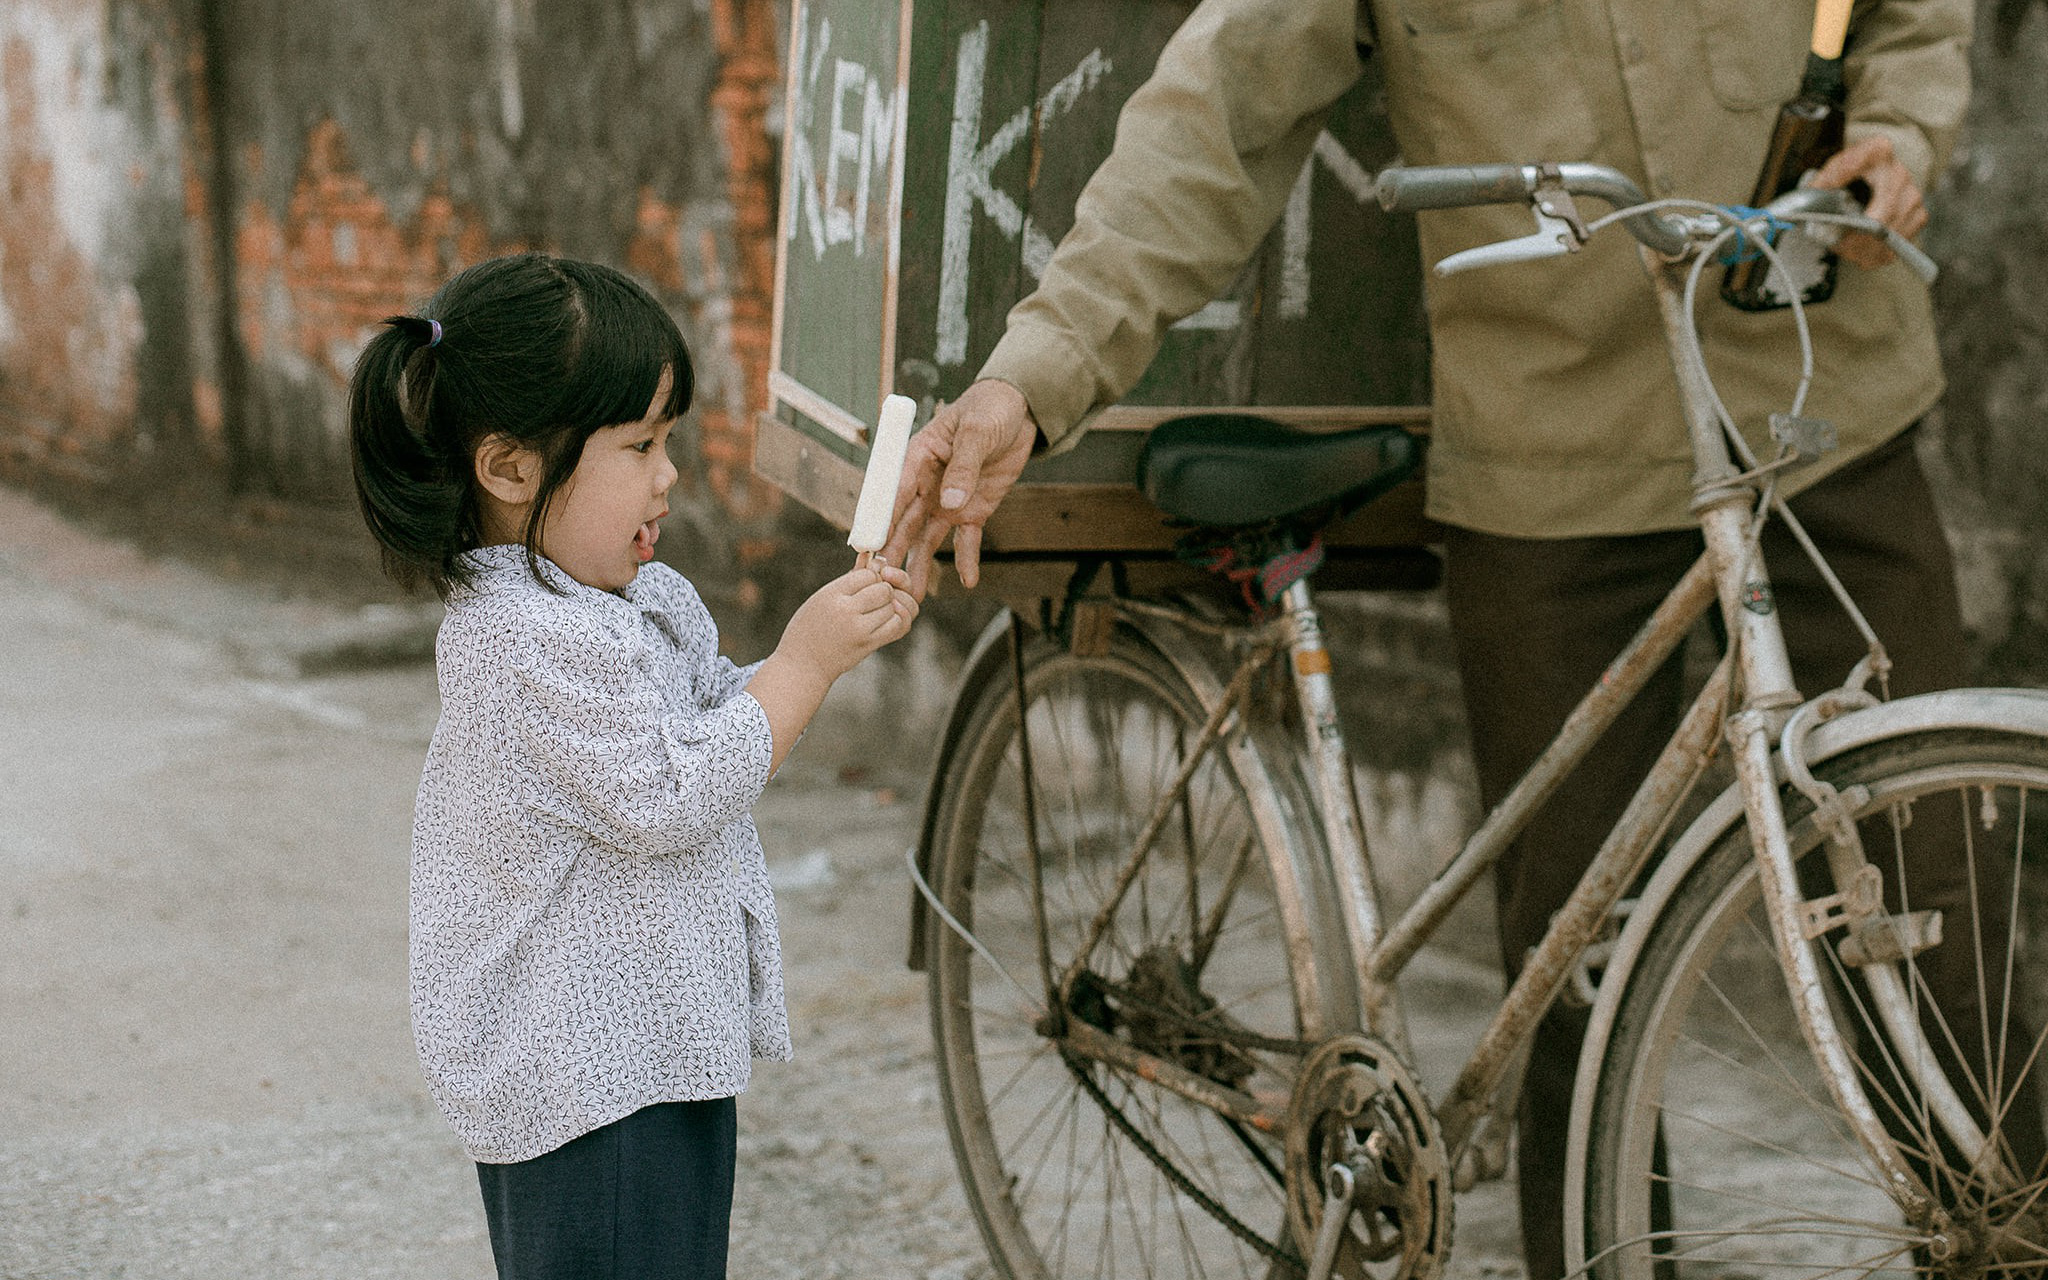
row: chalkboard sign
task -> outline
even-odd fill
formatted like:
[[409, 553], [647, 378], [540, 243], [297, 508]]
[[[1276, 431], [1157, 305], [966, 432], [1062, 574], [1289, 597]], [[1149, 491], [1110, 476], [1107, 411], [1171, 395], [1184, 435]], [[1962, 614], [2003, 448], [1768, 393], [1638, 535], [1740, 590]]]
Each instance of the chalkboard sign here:
[[[850, 522], [869, 428], [888, 393], [919, 399], [923, 417], [967, 387], [999, 337], [1009, 307], [1032, 288], [1071, 220], [1077, 195], [1111, 147], [1118, 111], [1193, 5], [1176, 0], [797, 0], [791, 17], [770, 401], [757, 432], [756, 470], [840, 526]], [[991, 555], [1164, 549], [1173, 537], [1129, 483], [1145, 430], [1168, 417], [1210, 406], [1250, 407], [1313, 429], [1428, 421], [1427, 349], [1413, 220], [1383, 214], [1370, 197], [1371, 176], [1395, 157], [1372, 71], [1334, 109], [1266, 245], [1224, 294], [1176, 326], [1145, 376], [1122, 403], [1098, 414], [1078, 449], [1033, 462], [985, 535]], [[1376, 546], [1421, 541], [1419, 482], [1368, 509], [1332, 538]]]

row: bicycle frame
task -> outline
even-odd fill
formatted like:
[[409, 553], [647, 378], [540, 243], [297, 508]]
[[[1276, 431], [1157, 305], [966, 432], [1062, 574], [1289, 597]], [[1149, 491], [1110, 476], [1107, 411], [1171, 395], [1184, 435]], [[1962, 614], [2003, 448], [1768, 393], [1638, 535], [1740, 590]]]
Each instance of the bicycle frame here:
[[[1708, 547], [1568, 717], [1552, 743], [1404, 913], [1387, 923], [1352, 786], [1350, 756], [1337, 718], [1332, 668], [1308, 584], [1296, 583], [1284, 598], [1280, 626], [1303, 725], [1317, 814], [1342, 897], [1352, 960], [1370, 1030], [1404, 1050], [1407, 1038], [1395, 986], [1407, 964], [1679, 645], [1704, 612], [1717, 604], [1732, 643], [1493, 1016], [1436, 1113], [1450, 1152], [1462, 1155], [1495, 1105], [1520, 1052], [1631, 885], [1638, 880], [1707, 763], [1727, 740], [1744, 802], [1780, 959], [1803, 1033], [1833, 1096], [1909, 1217], [1931, 1211], [1934, 1201], [1916, 1173], [1902, 1161], [1864, 1087], [1827, 999], [1818, 961], [1802, 926], [1802, 907], [1773, 764], [1778, 733], [1800, 704], [1778, 618], [1767, 606], [1771, 585], [1753, 543], [1756, 491], [1738, 478], [1695, 355], [1680, 340], [1683, 265], [1646, 252], [1680, 381], [1697, 462], [1695, 506]], [[1219, 1112], [1271, 1132], [1282, 1122], [1275, 1108], [1106, 1037], [1068, 1039], [1070, 1052], [1106, 1060]], [[1212, 741], [1271, 649], [1261, 646], [1240, 664], [1202, 736]], [[1147, 854], [1142, 840], [1128, 854], [1120, 880], [1126, 883]], [[1147, 829], [1156, 829], [1177, 799], [1170, 787]], [[1922, 1034], [1909, 1019], [1887, 1019], [1907, 1039]], [[1973, 1148], [1983, 1140], [1966, 1129], [1955, 1136]], [[1947, 1084], [1937, 1075], [1923, 1082], [1936, 1094]]]
[[[1833, 790], [1813, 780], [1800, 759], [1804, 735], [1831, 716], [1872, 702], [1860, 685], [1885, 663], [1877, 640], [1846, 685], [1807, 703], [1794, 685], [1786, 644], [1756, 540], [1762, 525], [1756, 476], [1736, 467], [1686, 313], [1686, 281], [1703, 237], [1694, 234], [1683, 254], [1662, 243], [1644, 249], [1695, 455], [1694, 506], [1707, 549], [1616, 657], [1523, 777], [1398, 919], [1385, 920], [1337, 713], [1331, 662], [1307, 581], [1289, 587], [1278, 619], [1261, 628], [1219, 626], [1170, 608], [1118, 599], [1114, 606], [1139, 625], [1161, 617], [1244, 641], [1236, 669], [1210, 705], [1197, 743], [1141, 828], [1073, 960], [1057, 975], [1042, 951], [1043, 1030], [1070, 1058], [1108, 1063], [1244, 1125], [1270, 1133], [1286, 1128], [1287, 1109], [1270, 1097], [1254, 1097], [1087, 1025], [1059, 1019], [1077, 976], [1185, 792], [1199, 758], [1242, 727], [1242, 706], [1254, 674], [1283, 649], [1302, 726], [1316, 819], [1335, 879], [1362, 1010], [1370, 1031], [1405, 1051], [1407, 1038], [1396, 986], [1406, 966], [1712, 606], [1719, 608], [1729, 647], [1502, 1001], [1435, 1114], [1454, 1164], [1469, 1151], [1536, 1028], [1660, 847], [1683, 802], [1724, 743], [1732, 761], [1769, 924], [1798, 1025], [1832, 1098], [1908, 1220], [1926, 1223], [1939, 1209], [1924, 1180], [1906, 1163], [1875, 1109], [1828, 999], [1815, 940], [1853, 916], [1846, 905], [1870, 867], [1852, 823], [1840, 821], [1826, 853], [1838, 893], [1810, 903], [1798, 884], [1781, 798], [1780, 767], [1826, 818]], [[1962, 1150], [1982, 1152], [1987, 1141], [1933, 1060], [1925, 1033], [1887, 960], [1866, 968], [1883, 1022], [1933, 1114]], [[1410, 170], [1410, 208], [1532, 195], [1538, 178], [1504, 167], [1434, 175]], [[2009, 1176], [1993, 1155], [1985, 1171], [1999, 1181]], [[1640, 233], [1641, 212], [1623, 216]]]
[[[1864, 1087], [1827, 999], [1820, 969], [1807, 934], [1773, 763], [1777, 734], [1802, 699], [1793, 684], [1786, 645], [1751, 529], [1756, 493], [1741, 482], [1715, 415], [1711, 390], [1693, 349], [1681, 340], [1684, 264], [1643, 251], [1657, 293], [1696, 457], [1695, 506], [1708, 548], [1569, 716], [1555, 739], [1413, 905], [1385, 930], [1356, 812], [1347, 807], [1349, 762], [1335, 714], [1329, 663], [1307, 586], [1298, 582], [1286, 597], [1292, 667], [1333, 861], [1351, 908], [1352, 949], [1372, 1030], [1400, 1044], [1406, 1040], [1392, 993], [1403, 968], [1668, 657], [1707, 608], [1716, 601], [1732, 643], [1565, 904], [1530, 956], [1437, 1112], [1446, 1142], [1455, 1155], [1467, 1146], [1523, 1046], [1630, 885], [1636, 881], [1724, 733], [1732, 750], [1773, 931], [1800, 1025], [1831, 1092], [1908, 1215], [1924, 1214], [1934, 1202], [1918, 1176], [1901, 1159]], [[1959, 1105], [1950, 1112], [1951, 1127], [1972, 1150], [1984, 1141]], [[1860, 850], [1836, 870], [1840, 890], [1861, 860]], [[1890, 1018], [1895, 1034], [1923, 1035], [1909, 1020]], [[1743, 696], [1731, 715], [1727, 701], [1737, 688]], [[1923, 1081], [1936, 1094], [1947, 1082]], [[1923, 1062], [1922, 1046], [1905, 1056]]]

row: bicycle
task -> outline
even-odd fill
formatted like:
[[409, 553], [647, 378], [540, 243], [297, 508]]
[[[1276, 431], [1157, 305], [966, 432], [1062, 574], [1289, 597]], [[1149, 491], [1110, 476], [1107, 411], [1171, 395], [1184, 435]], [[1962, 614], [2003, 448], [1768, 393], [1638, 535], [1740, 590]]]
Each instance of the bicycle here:
[[[965, 1191], [999, 1271], [1012, 1278], [1112, 1274], [1435, 1277], [1449, 1262], [1456, 1192], [1498, 1167], [1518, 1048], [1553, 1001], [1575, 983], [1594, 1000], [1571, 1119], [1566, 1233], [1573, 1267], [1604, 1277], [1665, 1277], [1685, 1271], [1815, 1275], [1921, 1269], [1992, 1277], [2048, 1271], [2048, 1170], [2015, 1154], [2014, 1099], [2031, 1099], [2048, 1026], [2048, 997], [2024, 975], [2048, 925], [2048, 888], [2028, 865], [2030, 800], [2048, 787], [2048, 694], [1967, 689], [1880, 702], [1883, 647], [1835, 584], [1871, 649], [1840, 686], [1808, 700], [1796, 692], [1756, 542], [1766, 517], [1788, 521], [1774, 478], [1827, 446], [1823, 423], [1779, 414], [1775, 459], [1753, 458], [1716, 398], [1690, 321], [1700, 275], [1738, 235], [1779, 263], [1769, 227], [1881, 229], [1832, 193], [1794, 191], [1763, 212], [1644, 197], [1619, 171], [1571, 164], [1388, 170], [1377, 189], [1390, 210], [1524, 202], [1536, 212], [1535, 235], [1454, 255], [1439, 271], [1560, 254], [1615, 224], [1635, 235], [1657, 292], [1699, 470], [1697, 509], [1708, 549], [1582, 701], [1549, 748], [1405, 913], [1383, 918], [1308, 575], [1263, 620], [1186, 601], [1134, 599], [1086, 571], [1031, 636], [1016, 614], [992, 622], [971, 656], [940, 748], [918, 849], [914, 962], [927, 969], [941, 1095]], [[1719, 605], [1727, 650], [1440, 1103], [1428, 1099], [1409, 1064], [1396, 979], [1543, 799], [1707, 611]], [[1159, 428], [1147, 448], [1146, 490], [1166, 512], [1223, 528], [1213, 545], [1239, 558], [1306, 553], [1315, 524], [1379, 492], [1415, 460], [1377, 427], [1307, 441], [1273, 424], [1192, 420]], [[1959, 840], [1970, 876], [1967, 910], [1917, 910], [1905, 895], [1908, 841]], [[1953, 1026], [1933, 1000], [1922, 958], [1944, 938], [1967, 946], [1977, 983], [1977, 1025]], [[1713, 758], [1731, 760], [1735, 781], [1700, 807], [1692, 794]], [[1573, 201], [1590, 195], [1614, 211], [1589, 223]]]

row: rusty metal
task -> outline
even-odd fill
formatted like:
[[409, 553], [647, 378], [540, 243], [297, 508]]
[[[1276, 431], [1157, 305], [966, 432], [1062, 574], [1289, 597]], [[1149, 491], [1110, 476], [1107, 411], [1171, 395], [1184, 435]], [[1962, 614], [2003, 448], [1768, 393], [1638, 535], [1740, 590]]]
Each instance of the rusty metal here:
[[1802, 701], [1792, 679], [1790, 661], [1751, 517], [1759, 499], [1758, 491], [1740, 479], [1720, 418], [1718, 404], [1687, 310], [1680, 265], [1667, 263], [1645, 247], [1642, 257], [1651, 276], [1695, 458], [1693, 513], [1698, 517], [1714, 567], [1723, 617], [1732, 650], [1739, 655], [1741, 695], [1745, 706], [1776, 709], [1795, 707]]
[[1709, 561], [1701, 556], [1567, 718], [1558, 735], [1411, 907], [1396, 921], [1371, 956], [1367, 972], [1373, 982], [1391, 984], [1414, 955], [1493, 863], [1678, 645], [1715, 598]]
[[1271, 1104], [1242, 1091], [1224, 1086], [1155, 1054], [1148, 1053], [1079, 1019], [1069, 1019], [1064, 1033], [1053, 1040], [1057, 1047], [1079, 1059], [1105, 1063], [1181, 1096], [1198, 1105], [1265, 1133], [1283, 1133], [1286, 1115], [1285, 1104]]
[[1826, 987], [1811, 944], [1801, 933], [1801, 896], [1786, 831], [1773, 764], [1771, 724], [1763, 709], [1745, 709], [1730, 721], [1728, 729], [1765, 905], [1792, 1005], [1830, 1095], [1876, 1164], [1887, 1189], [1911, 1221], [1925, 1221], [1935, 1204], [1922, 1180], [1905, 1164], [1858, 1077], [1856, 1065], [1827, 1001]]
[[1806, 763], [1806, 741], [1813, 729], [1845, 712], [1878, 705], [1863, 687], [1883, 654], [1875, 650], [1852, 674], [1850, 682], [1803, 705], [1788, 719], [1778, 739], [1778, 756], [1789, 781], [1814, 805], [1814, 820], [1826, 835], [1827, 863], [1838, 892], [1800, 903], [1803, 939], [1809, 942], [1839, 927], [1848, 930], [1836, 949], [1843, 963], [1863, 969], [1869, 995], [1904, 1070], [1920, 1090], [1925, 1105], [1950, 1138], [1993, 1183], [2011, 1187], [2023, 1180], [1998, 1153], [1995, 1135], [1986, 1135], [1937, 1061], [1910, 990], [1893, 965], [1940, 943], [1941, 913], [1921, 911], [1895, 917], [1883, 914], [1882, 872], [1868, 861], [1853, 814], [1871, 803], [1867, 788], [1851, 788], [1847, 794], [1814, 776]]
[[[1745, 486], [1729, 482], [1736, 472], [1680, 284], [1678, 266], [1655, 262], [1646, 251], [1697, 462], [1694, 507], [1714, 563], [1722, 613], [1741, 680], [1742, 708], [1727, 726], [1766, 907], [1787, 987], [1802, 1032], [1828, 1090], [1909, 1220], [1923, 1221], [1934, 1203], [1924, 1183], [1902, 1158], [1869, 1097], [1829, 1003], [1813, 944], [1803, 931], [1803, 898], [1797, 883], [1774, 766], [1774, 739], [1801, 703], [1752, 519], [1758, 495]], [[1890, 976], [1890, 970], [1865, 970], [1866, 978]]]
[[[1270, 657], [1270, 651], [1259, 651], [1242, 663], [1224, 692], [1210, 712], [1194, 746], [1181, 762], [1175, 776], [1155, 803], [1107, 897], [1091, 921], [1082, 942], [1057, 984], [1055, 1005], [1063, 1006], [1071, 997], [1075, 983], [1149, 855], [1160, 832], [1176, 810], [1193, 774], [1223, 733], [1224, 726], [1239, 705], [1255, 671]], [[1036, 922], [1044, 938], [1044, 921]]]
[[1454, 1234], [1454, 1197], [1449, 1161], [1425, 1091], [1392, 1045], [1371, 1035], [1352, 1033], [1327, 1038], [1303, 1061], [1289, 1103], [1284, 1148], [1287, 1217], [1296, 1240], [1323, 1240], [1332, 1223], [1322, 1192], [1331, 1168], [1344, 1167], [1356, 1177], [1350, 1214], [1343, 1219], [1336, 1274], [1349, 1278], [1381, 1274], [1385, 1280], [1438, 1280], [1444, 1270]]
[[1595, 938], [1605, 918], [1643, 868], [1700, 772], [1718, 735], [1731, 685], [1731, 661], [1722, 659], [1580, 881], [1529, 958], [1438, 1111], [1448, 1149], [1460, 1154], [1515, 1056], [1571, 976], [1575, 960]]
[[1380, 933], [1382, 896], [1367, 849], [1353, 786], [1350, 759], [1337, 713], [1334, 687], [1319, 621], [1306, 580], [1293, 583], [1284, 596], [1292, 681], [1303, 718], [1306, 752], [1313, 765], [1314, 796], [1338, 890], [1345, 909], [1345, 924], [1355, 970], [1362, 978], [1361, 996], [1369, 1026], [1407, 1052], [1406, 1032], [1393, 983], [1373, 980], [1371, 958]]

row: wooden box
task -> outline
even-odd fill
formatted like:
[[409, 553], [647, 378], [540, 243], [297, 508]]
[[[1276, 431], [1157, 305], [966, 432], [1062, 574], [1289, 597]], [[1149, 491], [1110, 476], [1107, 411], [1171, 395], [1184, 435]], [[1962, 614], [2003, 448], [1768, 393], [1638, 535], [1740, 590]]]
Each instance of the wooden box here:
[[[769, 409], [758, 422], [755, 471], [841, 528], [850, 523], [867, 453], [866, 436], [884, 396], [895, 391], [921, 401], [920, 421], [967, 386], [1000, 335], [1008, 308], [1034, 285], [1088, 177], [1110, 150], [1117, 113], [1192, 5], [1166, 0], [796, 0], [790, 31]], [[1034, 461], [985, 531], [985, 559], [1053, 562], [1097, 552], [1135, 560], [1168, 559], [1175, 533], [1132, 486], [1133, 468], [1146, 431], [1166, 418], [1207, 408], [1244, 406], [1305, 427], [1331, 429], [1387, 421], [1427, 430], [1427, 348], [1413, 220], [1383, 214], [1370, 197], [1370, 176], [1394, 157], [1371, 71], [1336, 107], [1279, 224], [1243, 275], [1216, 301], [1175, 327], [1142, 381], [1122, 402], [1099, 413], [1076, 449]], [[1335, 559], [1358, 550], [1415, 548], [1429, 539], [1416, 480], [1328, 533]]]

